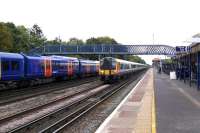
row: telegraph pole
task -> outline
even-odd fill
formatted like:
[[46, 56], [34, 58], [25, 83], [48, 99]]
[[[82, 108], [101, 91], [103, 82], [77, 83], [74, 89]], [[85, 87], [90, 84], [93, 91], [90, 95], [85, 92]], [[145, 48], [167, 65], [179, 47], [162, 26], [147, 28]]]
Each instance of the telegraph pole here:
[[154, 44], [154, 32], [152, 36], [153, 40], [153, 46]]

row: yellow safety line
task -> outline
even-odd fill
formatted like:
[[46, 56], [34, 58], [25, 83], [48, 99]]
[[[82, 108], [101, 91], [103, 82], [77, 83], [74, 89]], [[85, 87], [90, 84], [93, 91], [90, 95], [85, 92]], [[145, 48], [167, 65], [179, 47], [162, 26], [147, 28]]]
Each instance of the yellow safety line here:
[[155, 104], [155, 96], [153, 92], [152, 105], [152, 133], [156, 133], [156, 117]]
[[155, 100], [155, 86], [154, 81], [155, 83], [154, 74], [154, 70], [153, 72], [153, 92], [152, 97], [153, 95], [152, 102], [152, 133], [156, 133], [156, 113]]

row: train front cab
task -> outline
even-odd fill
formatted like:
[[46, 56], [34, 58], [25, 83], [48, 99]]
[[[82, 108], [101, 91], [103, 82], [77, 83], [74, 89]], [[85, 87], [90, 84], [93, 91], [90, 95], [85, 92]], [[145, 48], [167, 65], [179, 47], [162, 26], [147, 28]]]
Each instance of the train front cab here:
[[19, 54], [9, 53], [0, 52], [0, 84], [3, 84], [7, 86], [7, 85], [10, 86], [14, 85], [16, 82], [24, 78], [24, 60], [23, 56]]
[[99, 72], [100, 78], [102, 81], [109, 82], [115, 81], [119, 79], [120, 63], [115, 60], [116, 59], [109, 57], [111, 58], [103, 58], [100, 62], [100, 68]]
[[44, 57], [38, 56], [24, 56], [25, 58], [25, 67], [26, 65], [25, 69], [26, 67], [25, 72], [25, 76], [27, 80], [35, 79], [44, 78]]

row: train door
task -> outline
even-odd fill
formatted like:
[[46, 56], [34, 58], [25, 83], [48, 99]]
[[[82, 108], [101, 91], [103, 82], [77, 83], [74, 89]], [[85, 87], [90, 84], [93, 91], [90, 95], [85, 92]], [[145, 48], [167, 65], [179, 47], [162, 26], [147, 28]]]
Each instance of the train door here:
[[44, 70], [45, 74], [45, 78], [46, 76], [47, 78], [52, 76], [52, 64], [50, 58], [45, 58], [44, 62], [45, 68], [45, 72]]
[[90, 64], [86, 64], [86, 74], [89, 75], [90, 71]]
[[120, 69], [120, 65], [119, 61], [116, 65], [116, 73], [118, 73]]
[[98, 73], [99, 73], [100, 69], [99, 64], [96, 64], [96, 67], [95, 72]]
[[73, 66], [72, 61], [69, 61], [68, 66], [68, 76], [72, 76], [73, 74]]

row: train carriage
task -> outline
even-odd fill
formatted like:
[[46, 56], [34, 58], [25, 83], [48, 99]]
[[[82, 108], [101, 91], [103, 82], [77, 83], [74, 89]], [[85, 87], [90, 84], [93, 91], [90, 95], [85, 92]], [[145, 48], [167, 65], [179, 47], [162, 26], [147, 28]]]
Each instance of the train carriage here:
[[61, 79], [66, 79], [76, 77], [83, 77], [88, 76], [95, 75], [98, 73], [99, 69], [99, 62], [97, 61], [85, 60], [79, 60], [78, 58], [61, 56], [28, 56], [23, 54], [11, 53], [0, 52], [0, 90], [3, 88], [8, 88], [19, 87], [23, 87], [31, 85], [46, 83], [50, 82], [56, 79], [60, 80]]
[[23, 76], [24, 78], [24, 57], [22, 55], [14, 53], [8, 53], [0, 52], [0, 78], [1, 82], [4, 81], [15, 81], [20, 80]]
[[125, 77], [137, 71], [139, 71], [145, 69], [147, 66], [144, 64], [137, 63], [124, 60], [118, 59], [111, 57], [106, 57], [102, 59], [101, 59], [100, 63], [100, 67], [99, 74], [102, 81], [114, 81], [119, 79], [123, 77]]
[[80, 70], [79, 69], [80, 72], [80, 77], [88, 76], [93, 75], [97, 75], [99, 71], [99, 61], [84, 60], [80, 59], [82, 60], [78, 60], [80, 61], [80, 68], [79, 66]]
[[26, 79], [44, 78], [45, 76], [45, 70], [44, 70], [47, 65], [45, 65], [45, 57], [37, 56], [25, 56], [24, 54], [25, 62], [25, 67], [24, 71]]
[[64, 79], [68, 78], [77, 77], [79, 70], [79, 60], [76, 58], [71, 57], [55, 56], [51, 56], [52, 60], [53, 74], [54, 77], [62, 77]]

